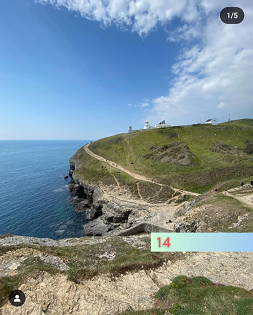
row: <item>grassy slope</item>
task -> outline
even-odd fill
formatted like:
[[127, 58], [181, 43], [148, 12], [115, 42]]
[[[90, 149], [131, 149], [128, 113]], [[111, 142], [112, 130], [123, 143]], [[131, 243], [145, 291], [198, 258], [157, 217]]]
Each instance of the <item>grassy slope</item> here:
[[[209, 149], [212, 144], [217, 143], [224, 143], [232, 148], [236, 147], [244, 151], [247, 140], [253, 139], [253, 120], [247, 119], [214, 126], [210, 126], [202, 125], [184, 128], [170, 128], [153, 130], [139, 131], [132, 133], [121, 134], [99, 140], [94, 142], [90, 145], [90, 149], [95, 153], [113, 161], [125, 167], [129, 170], [151, 177], [155, 178], [159, 181], [194, 191], [199, 192], [203, 192], [219, 182], [236, 178], [242, 178], [253, 175], [253, 166], [252, 162], [248, 160], [251, 156], [230, 155], [231, 159], [227, 159], [225, 154], [213, 152]], [[191, 166], [182, 166], [149, 159], [142, 157], [151, 153], [150, 147], [156, 145], [162, 146], [170, 144], [176, 141], [179, 141], [186, 144], [195, 158], [196, 163]], [[176, 133], [179, 137], [169, 137]], [[135, 164], [129, 164], [132, 160]]]
[[[114, 178], [115, 177], [119, 182], [122, 187], [126, 186], [131, 192], [134, 196], [138, 197], [138, 194], [136, 186], [136, 180], [126, 173], [121, 171], [120, 175], [115, 168], [92, 157], [85, 152], [83, 148], [80, 148], [75, 154], [74, 156], [78, 161], [75, 172], [78, 176], [78, 178], [82, 179], [86, 182], [93, 184], [98, 184], [96, 183], [101, 182], [107, 185], [115, 185], [117, 184]], [[101, 167], [106, 165], [107, 169]]]
[[124, 315], [162, 315], [166, 314], [185, 315], [215, 315], [213, 314], [231, 315], [235, 314], [242, 315], [251, 315], [253, 312], [253, 297], [252, 293], [240, 288], [229, 286], [225, 286], [217, 285], [213, 283], [205, 277], [199, 277], [189, 278], [185, 276], [180, 276], [175, 278], [169, 286], [162, 287], [156, 294], [157, 304], [158, 308], [149, 311], [129, 312], [125, 312]]

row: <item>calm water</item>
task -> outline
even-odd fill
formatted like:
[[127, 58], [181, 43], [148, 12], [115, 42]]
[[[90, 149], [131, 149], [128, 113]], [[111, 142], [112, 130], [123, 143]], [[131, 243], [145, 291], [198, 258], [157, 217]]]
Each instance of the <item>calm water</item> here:
[[71, 181], [62, 177], [68, 173], [69, 167], [69, 159], [78, 149], [90, 140], [77, 141], [0, 141], [0, 235], [8, 233], [19, 235], [39, 237], [46, 237], [56, 239], [67, 237], [78, 237], [83, 235], [83, 230], [82, 225], [86, 222], [84, 218], [84, 214], [75, 212], [71, 200], [67, 185]]

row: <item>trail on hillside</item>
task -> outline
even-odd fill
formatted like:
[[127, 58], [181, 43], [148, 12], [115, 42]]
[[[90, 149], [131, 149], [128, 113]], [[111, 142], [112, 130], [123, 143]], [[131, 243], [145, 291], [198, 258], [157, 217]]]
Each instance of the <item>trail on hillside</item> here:
[[120, 186], [119, 182], [116, 177], [112, 174], [111, 174], [113, 177], [116, 183], [118, 188], [120, 188]]
[[91, 156], [99, 160], [109, 164], [111, 166], [119, 170], [123, 171], [128, 174], [132, 177], [138, 180], [140, 180], [155, 183], [161, 186], [165, 186], [162, 184], [158, 183], [151, 179], [146, 177], [147, 176], [140, 175], [130, 171], [117, 164], [116, 163], [102, 157], [93, 153], [88, 147], [89, 147], [90, 143], [84, 146], [84, 150]]
[[143, 198], [140, 192], [140, 186], [138, 181], [136, 184], [137, 187], [137, 191], [139, 196], [142, 201], [143, 199]]
[[239, 201], [252, 208], [253, 208], [253, 192], [249, 194], [243, 194], [243, 191], [241, 196], [237, 196], [232, 193], [233, 192], [240, 190], [240, 188], [236, 188], [238, 189], [234, 189], [227, 191], [222, 192], [223, 195], [231, 197]]
[[159, 186], [168, 187], [172, 189], [181, 193], [189, 194], [191, 195], [198, 196], [199, 194], [187, 191], [181, 190], [183, 189], [179, 189], [163, 184], [159, 183], [150, 178], [147, 177], [130, 171], [126, 169], [120, 165], [116, 164], [116, 163], [102, 157], [92, 152], [89, 148], [90, 142], [83, 147], [86, 152], [87, 153], [98, 160], [102, 161], [109, 164], [111, 166], [126, 173], [132, 177], [138, 180], [140, 180], [153, 183], [159, 185]]

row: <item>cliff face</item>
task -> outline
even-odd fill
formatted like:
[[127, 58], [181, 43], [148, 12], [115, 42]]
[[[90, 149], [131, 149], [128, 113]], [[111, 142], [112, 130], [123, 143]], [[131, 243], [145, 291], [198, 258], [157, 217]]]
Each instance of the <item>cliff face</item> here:
[[90, 220], [84, 227], [87, 236], [101, 236], [107, 234], [113, 234], [118, 232], [125, 228], [131, 227], [136, 221], [137, 216], [133, 210], [134, 207], [137, 212], [143, 210], [142, 206], [133, 207], [133, 203], [115, 198], [110, 198], [106, 193], [107, 189], [112, 190], [114, 185], [105, 186], [101, 183], [91, 183], [82, 176], [81, 177], [78, 171], [82, 166], [81, 156], [79, 150], [70, 160], [70, 166], [69, 175], [72, 177], [74, 184], [70, 185], [70, 191], [79, 198], [85, 199], [79, 203], [79, 209], [90, 211], [88, 217]]

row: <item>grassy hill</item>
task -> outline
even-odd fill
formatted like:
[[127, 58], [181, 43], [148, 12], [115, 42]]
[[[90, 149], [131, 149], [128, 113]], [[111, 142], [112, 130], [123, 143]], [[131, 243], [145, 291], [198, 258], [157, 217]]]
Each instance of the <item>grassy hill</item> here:
[[[89, 148], [94, 153], [121, 165], [127, 169], [154, 179], [159, 182], [192, 191], [197, 192], [203, 192], [209, 189], [218, 183], [238, 178], [238, 182], [245, 179], [249, 180], [253, 173], [253, 157], [252, 153], [253, 141], [253, 119], [244, 119], [216, 125], [194, 125], [190, 127], [183, 127], [179, 126], [162, 129], [144, 130], [121, 134], [101, 139], [92, 143]], [[116, 174], [120, 180], [124, 177], [125, 182], [130, 181], [124, 174], [120, 175]], [[96, 167], [99, 170], [101, 166]]]

